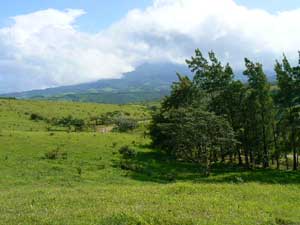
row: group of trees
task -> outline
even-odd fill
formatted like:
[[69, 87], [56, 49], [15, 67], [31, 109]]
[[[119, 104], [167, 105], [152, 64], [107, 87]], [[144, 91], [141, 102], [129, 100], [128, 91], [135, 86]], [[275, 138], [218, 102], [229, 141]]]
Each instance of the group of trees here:
[[163, 100], [160, 110], [154, 114], [150, 129], [150, 133], [154, 146], [175, 157], [180, 160], [186, 160], [196, 162], [204, 166], [209, 174], [210, 165], [215, 162], [229, 160], [251, 168], [260, 165], [265, 168], [269, 167], [271, 162], [276, 164], [279, 169], [281, 159], [285, 159], [286, 167], [289, 167], [289, 156], [293, 155], [293, 169], [297, 170], [300, 142], [300, 59], [298, 66], [292, 67], [284, 55], [282, 62], [276, 61], [275, 70], [277, 77], [277, 84], [271, 85], [264, 72], [262, 64], [253, 62], [246, 58], [244, 74], [249, 82], [244, 83], [235, 79], [233, 71], [229, 64], [223, 65], [211, 51], [206, 59], [198, 48], [191, 59], [186, 61], [194, 76], [192, 80], [186, 76], [178, 75], [179, 81], [174, 83], [170, 95]]

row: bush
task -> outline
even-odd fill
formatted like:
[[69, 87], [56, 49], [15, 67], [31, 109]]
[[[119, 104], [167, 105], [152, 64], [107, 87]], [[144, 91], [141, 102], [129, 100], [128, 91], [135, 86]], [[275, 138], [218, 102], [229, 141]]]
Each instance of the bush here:
[[122, 157], [126, 159], [133, 158], [137, 155], [136, 151], [128, 146], [124, 146], [120, 148], [119, 151], [119, 152], [122, 156]]
[[44, 119], [41, 115], [34, 113], [33, 112], [30, 116], [30, 119], [35, 121], [44, 120]]
[[45, 159], [53, 160], [64, 159], [68, 158], [67, 157], [67, 153], [59, 150], [60, 149], [56, 149], [51, 151], [50, 151], [44, 154], [46, 155], [44, 155]]
[[52, 123], [55, 125], [64, 127], [68, 127], [68, 128], [70, 131], [73, 126], [75, 130], [76, 131], [82, 131], [84, 129], [85, 125], [85, 121], [82, 119], [73, 118], [72, 116], [66, 116], [68, 117], [63, 117], [59, 119], [54, 118], [53, 120], [52, 118]]
[[95, 124], [98, 125], [110, 125], [115, 123], [116, 118], [118, 118], [124, 115], [123, 114], [121, 111], [114, 111], [112, 112], [108, 112], [97, 117], [90, 118], [92, 119], [90, 120], [95, 121]]
[[136, 128], [137, 128], [138, 124], [136, 120], [135, 120], [131, 118], [121, 117], [117, 119], [116, 120], [116, 130], [120, 132], [125, 132], [133, 130]]
[[139, 165], [131, 162], [127, 160], [122, 160], [120, 163], [120, 168], [123, 170], [131, 171], [136, 172], [141, 172], [139, 173], [143, 172], [143, 168]]

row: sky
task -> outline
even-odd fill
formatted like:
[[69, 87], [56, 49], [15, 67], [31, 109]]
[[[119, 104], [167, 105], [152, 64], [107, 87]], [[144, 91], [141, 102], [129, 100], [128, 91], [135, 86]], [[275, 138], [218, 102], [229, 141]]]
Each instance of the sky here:
[[8, 1], [0, 0], [0, 93], [28, 90], [75, 84], [110, 78], [119, 78], [122, 74], [132, 71], [140, 65], [147, 62], [161, 62], [184, 63], [184, 60], [192, 55], [195, 48], [200, 48], [204, 53], [213, 49], [224, 62], [229, 61], [235, 69], [241, 69], [243, 60], [245, 56], [264, 63], [266, 69], [272, 69], [275, 59], [281, 58], [283, 51], [294, 62], [297, 57], [297, 52], [300, 48], [300, 0], [165, 0], [42, 0], [12, 0]]

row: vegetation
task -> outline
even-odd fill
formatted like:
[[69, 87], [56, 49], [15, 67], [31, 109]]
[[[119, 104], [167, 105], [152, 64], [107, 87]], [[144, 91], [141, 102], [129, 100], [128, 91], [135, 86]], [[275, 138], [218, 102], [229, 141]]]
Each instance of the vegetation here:
[[[300, 220], [299, 193], [300, 174], [298, 172], [258, 169], [254, 171], [248, 171], [233, 165], [213, 164], [210, 177], [203, 176], [196, 164], [176, 161], [145, 146], [150, 142], [138, 134], [115, 133], [99, 134], [83, 132], [79, 133], [56, 132], [52, 135], [48, 132], [1, 131], [0, 140], [0, 220], [0, 224], [96, 224], [159, 224], [163, 225], [186, 224], [299, 224]], [[118, 150], [125, 145], [132, 146], [134, 140], [136, 155], [124, 161], [122, 155], [118, 154]], [[48, 160], [44, 158], [45, 153], [55, 150], [58, 146], [59, 151], [67, 153], [67, 157], [63, 159]]]
[[205, 173], [209, 174], [211, 163], [226, 162], [227, 159], [231, 162], [237, 161], [240, 165], [244, 164], [248, 168], [254, 168], [260, 166], [264, 168], [269, 168], [271, 163], [276, 159], [278, 169], [283, 154], [285, 156], [287, 169], [289, 165], [288, 158], [291, 153], [293, 157], [293, 170], [297, 170], [299, 164], [300, 126], [300, 64], [293, 68], [284, 55], [282, 63], [276, 62], [275, 68], [278, 82], [278, 89], [271, 91], [271, 86], [261, 64], [253, 62], [246, 58], [244, 74], [249, 81], [244, 84], [234, 79], [233, 71], [229, 64], [223, 65], [212, 51], [208, 55], [207, 60], [197, 48], [194, 57], [187, 61], [188, 66], [194, 74], [193, 80], [178, 74], [179, 81], [172, 86], [171, 95], [165, 98], [159, 111], [154, 114], [150, 129], [153, 145], [169, 155], [181, 160], [197, 162], [206, 168]]
[[[294, 151], [297, 159], [299, 147], [298, 112], [298, 84], [297, 67], [289, 67], [285, 60], [276, 64], [278, 87], [271, 89], [261, 65], [247, 60], [245, 74], [249, 81], [247, 85], [235, 80], [229, 65], [223, 66], [212, 52], [206, 60], [198, 50], [195, 57], [187, 62], [196, 76], [192, 79], [179, 75], [179, 81], [173, 84], [170, 96], [166, 97], [159, 108], [159, 103], [150, 103], [146, 105], [109, 105], [0, 99], [0, 224], [49, 224], [53, 225], [68, 224], [80, 225], [85, 224], [102, 224], [106, 225], [133, 224], [167, 225], [180, 224], [256, 224], [293, 225], [300, 224], [300, 172], [292, 170], [295, 164]], [[150, 139], [147, 135], [150, 126]], [[154, 116], [151, 122], [150, 112]], [[285, 89], [287, 82], [290, 86]]]
[[150, 119], [150, 115], [145, 106], [139, 105], [119, 105], [80, 103], [58, 102], [39, 101], [19, 100], [14, 100], [0, 99], [0, 119], [1, 129], [5, 130], [26, 131], [69, 131], [69, 127], [73, 131], [77, 130], [78, 132], [82, 128], [87, 131], [92, 131], [97, 130], [97, 126], [104, 125], [106, 126], [115, 123], [115, 121], [108, 121], [108, 123], [96, 122], [94, 118], [102, 118], [109, 114], [116, 114], [116, 112], [121, 112], [120, 116], [125, 116], [133, 119], [137, 121], [142, 121]]

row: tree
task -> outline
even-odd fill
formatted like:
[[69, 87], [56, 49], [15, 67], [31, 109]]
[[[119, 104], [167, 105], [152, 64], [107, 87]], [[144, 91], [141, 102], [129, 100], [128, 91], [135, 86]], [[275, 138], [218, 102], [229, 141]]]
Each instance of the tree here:
[[276, 100], [277, 105], [278, 103], [280, 116], [282, 117], [281, 128], [284, 129], [285, 138], [288, 144], [286, 147], [290, 148], [293, 153], [293, 169], [297, 171], [298, 165], [297, 146], [297, 142], [299, 142], [299, 138], [298, 138], [300, 118], [299, 115], [300, 109], [299, 105], [300, 101], [300, 59], [299, 64], [295, 67], [292, 67], [289, 62], [286, 56], [284, 54], [282, 62], [276, 61], [275, 68], [278, 84], [279, 89], [277, 93]]
[[212, 162], [216, 162], [221, 155], [221, 149], [233, 149], [235, 141], [234, 137], [234, 133], [229, 123], [225, 119], [210, 112], [205, 111], [199, 108], [191, 107], [182, 107], [178, 108], [174, 108], [159, 115], [159, 117], [154, 117], [153, 120], [150, 131], [154, 146], [159, 148], [177, 159], [194, 162], [204, 166], [206, 175], [209, 175]]
[[209, 174], [211, 163], [218, 160], [223, 153], [222, 149], [233, 149], [232, 147], [235, 143], [234, 133], [230, 125], [227, 120], [220, 116], [215, 115], [215, 113], [207, 111], [207, 102], [206, 95], [200, 90], [186, 77], [179, 76], [179, 82], [173, 83], [172, 88], [171, 95], [165, 98], [163, 102], [160, 111], [154, 114], [150, 128], [150, 133], [153, 145], [168, 154], [178, 159], [195, 162], [205, 167], [205, 173]]
[[233, 80], [233, 71], [228, 62], [224, 67], [222, 64], [217, 58], [214, 52], [208, 52], [208, 60], [204, 58], [200, 50], [196, 48], [195, 52], [195, 56], [192, 57], [191, 60], [186, 60], [187, 63], [192, 72], [195, 73], [193, 81], [194, 85], [199, 90], [204, 91], [208, 95], [209, 101], [209, 110], [218, 114], [221, 115], [225, 114], [223, 105], [219, 103], [220, 98], [224, 100], [225, 99], [219, 96], [224, 96], [224, 93], [229, 87]]
[[250, 143], [257, 149], [252, 149], [252, 152], [256, 153], [256, 157], [259, 162], [262, 158], [264, 168], [269, 167], [269, 163], [270, 155], [269, 147], [272, 142], [272, 122], [273, 120], [272, 115], [273, 103], [272, 99], [270, 95], [270, 85], [268, 82], [267, 77], [263, 70], [262, 64], [252, 62], [246, 58], [245, 61], [246, 70], [244, 71], [244, 75], [248, 76], [248, 88], [247, 109], [249, 118], [248, 123], [248, 134], [250, 138]]
[[[238, 158], [239, 164], [242, 165], [242, 148], [246, 154], [247, 157], [248, 153], [244, 145], [245, 135], [244, 129], [245, 119], [245, 110], [246, 90], [245, 85], [240, 81], [233, 81], [225, 88], [223, 93], [219, 96], [215, 102], [215, 104], [219, 105], [218, 109], [221, 109], [216, 113], [219, 115], [223, 115], [224, 119], [225, 117], [231, 125], [235, 133], [235, 136], [238, 142], [236, 146], [236, 150], [231, 153], [237, 154]], [[246, 164], [248, 165], [248, 158], [246, 157]], [[232, 159], [232, 156], [229, 157]]]
[[177, 76], [179, 81], [172, 84], [170, 96], [166, 96], [163, 102], [162, 103], [162, 109], [164, 110], [168, 110], [172, 108], [186, 107], [195, 104], [195, 100], [196, 102], [199, 96], [200, 98], [200, 92], [194, 87], [193, 83], [187, 76], [183, 76], [177, 73]]
[[[195, 73], [193, 81], [196, 87], [207, 94], [208, 104], [208, 110], [215, 113], [215, 114], [223, 117], [228, 120], [234, 130], [234, 131], [241, 144], [243, 140], [242, 138], [243, 128], [242, 119], [244, 118], [243, 111], [243, 105], [246, 90], [240, 81], [235, 81], [233, 71], [229, 64], [223, 65], [217, 58], [214, 52], [209, 52], [208, 59], [204, 57], [199, 49], [196, 49], [195, 54], [191, 59], [186, 61], [191, 71]], [[238, 155], [239, 163], [242, 164], [241, 149], [242, 145], [240, 144], [236, 146], [236, 151], [229, 151], [233, 154]], [[225, 160], [226, 151], [224, 149], [222, 160]], [[232, 162], [232, 155], [229, 156]]]

